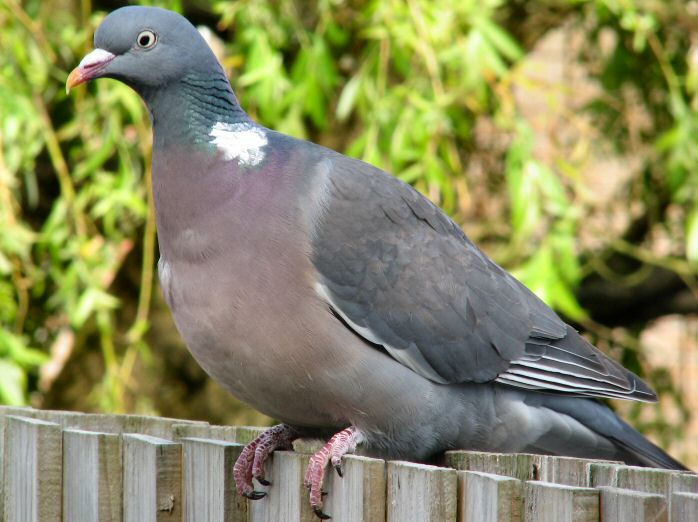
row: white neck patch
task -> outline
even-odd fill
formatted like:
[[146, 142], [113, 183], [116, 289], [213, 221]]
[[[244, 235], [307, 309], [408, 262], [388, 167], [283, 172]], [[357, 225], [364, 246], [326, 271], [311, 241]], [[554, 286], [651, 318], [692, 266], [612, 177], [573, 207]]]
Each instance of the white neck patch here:
[[233, 123], [217, 122], [211, 129], [209, 134], [213, 139], [212, 141], [222, 153], [226, 160], [230, 160], [237, 159], [238, 165], [253, 166], [257, 165], [265, 158], [265, 153], [263, 149], [268, 143], [267, 137], [264, 130], [251, 124], [246, 122], [240, 123]]

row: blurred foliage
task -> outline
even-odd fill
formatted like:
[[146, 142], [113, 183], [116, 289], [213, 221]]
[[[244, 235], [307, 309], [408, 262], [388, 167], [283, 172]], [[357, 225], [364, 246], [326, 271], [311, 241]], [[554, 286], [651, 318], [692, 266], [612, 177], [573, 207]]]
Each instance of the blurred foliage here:
[[[642, 352], [632, 327], [621, 335], [594, 320], [590, 304], [581, 305], [576, 292], [589, 277], [638, 286], [658, 268], [673, 273], [698, 298], [698, 62], [698, 4], [679, 0], [492, 0], [439, 2], [432, 0], [241, 0], [205, 2], [167, 1], [149, 3], [175, 9], [214, 28], [225, 43], [224, 64], [244, 108], [268, 127], [318, 142], [374, 163], [416, 186], [460, 222], [472, 238], [570, 320], [582, 325], [627, 365], [642, 373]], [[66, 96], [63, 86], [67, 73], [91, 47], [91, 35], [105, 13], [120, 2], [5, 0], [0, 4], [0, 298], [0, 403], [23, 404], [32, 396], [39, 404], [73, 352], [100, 349], [104, 376], [85, 402], [103, 411], [148, 410], [150, 402], [139, 402], [134, 367], [153, 365], [151, 328], [155, 253], [154, 223], [148, 187], [150, 132], [146, 110], [133, 92], [115, 81], [99, 81]], [[536, 126], [523, 102], [534, 92], [545, 98], [559, 85], [536, 86], [525, 68], [540, 41], [557, 31], [584, 35], [569, 61], [578, 64], [595, 88], [578, 112], [567, 117], [566, 125], [598, 128], [600, 135], [582, 132], [551, 154], [541, 154]], [[633, 159], [633, 173], [624, 182], [619, 203], [633, 219], [617, 232], [588, 226], [587, 214], [599, 211], [595, 183], [586, 176], [589, 153], [601, 139], [609, 154]], [[681, 399], [662, 368], [648, 378], [665, 394]], [[667, 437], [676, 436], [658, 416], [645, 426]], [[141, 267], [134, 278], [125, 267], [134, 255]], [[644, 125], [632, 125], [630, 114], [643, 114]], [[658, 233], [670, 243], [662, 249], [655, 248]], [[576, 85], [565, 85], [566, 96], [574, 98]], [[596, 240], [583, 241], [584, 231]]]

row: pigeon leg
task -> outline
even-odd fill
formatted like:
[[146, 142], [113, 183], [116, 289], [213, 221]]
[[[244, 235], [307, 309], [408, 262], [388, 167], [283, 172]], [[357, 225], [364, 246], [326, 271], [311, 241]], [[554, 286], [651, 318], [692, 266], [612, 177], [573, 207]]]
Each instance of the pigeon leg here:
[[290, 449], [292, 441], [298, 437], [296, 430], [287, 424], [279, 424], [265, 431], [254, 440], [245, 446], [233, 467], [233, 475], [238, 492], [242, 495], [253, 500], [257, 500], [266, 496], [265, 492], [254, 490], [252, 479], [256, 479], [261, 485], [271, 485], [264, 477], [264, 464], [270, 454], [277, 449]]
[[306, 470], [304, 484], [310, 489], [310, 502], [314, 512], [320, 519], [330, 519], [329, 515], [322, 512], [322, 488], [326, 466], [330, 461], [341, 478], [343, 476], [342, 457], [346, 454], [354, 452], [357, 445], [364, 440], [364, 436], [358, 428], [351, 426], [333, 435], [322, 448], [311, 457], [310, 462]]

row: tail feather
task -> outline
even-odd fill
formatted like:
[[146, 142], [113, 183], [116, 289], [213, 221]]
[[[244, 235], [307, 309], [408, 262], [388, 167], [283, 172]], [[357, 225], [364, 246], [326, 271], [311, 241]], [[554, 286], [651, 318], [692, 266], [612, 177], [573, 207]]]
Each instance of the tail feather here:
[[643, 436], [633, 428], [623, 421], [619, 419], [624, 428], [622, 437], [609, 436], [608, 438], [621, 450], [628, 455], [623, 459], [627, 464], [649, 467], [688, 471], [687, 467], [650, 441]]
[[573, 398], [539, 394], [537, 399], [541, 401], [541, 405], [573, 418], [589, 429], [608, 440], [617, 450], [616, 458], [625, 462], [630, 465], [661, 468], [673, 470], [689, 470], [686, 466], [647, 439], [639, 432], [617, 416], [611, 409], [597, 400]]

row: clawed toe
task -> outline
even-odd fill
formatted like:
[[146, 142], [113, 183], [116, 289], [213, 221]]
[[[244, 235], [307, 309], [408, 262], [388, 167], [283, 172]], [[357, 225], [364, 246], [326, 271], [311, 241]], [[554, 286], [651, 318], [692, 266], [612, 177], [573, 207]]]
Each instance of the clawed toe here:
[[264, 486], [270, 486], [271, 484], [271, 482], [267, 480], [263, 477], [257, 477], [256, 475], [255, 480], [260, 484]]
[[325, 469], [330, 462], [340, 477], [343, 477], [344, 472], [342, 464], [342, 459], [345, 454], [353, 452], [358, 444], [363, 440], [363, 434], [356, 428], [352, 426], [337, 433], [317, 452], [311, 458], [306, 471], [304, 483], [309, 490], [310, 503], [314, 512], [321, 520], [332, 518], [322, 511], [322, 505], [323, 497], [327, 494], [322, 488], [324, 480]]
[[331, 516], [323, 512], [321, 508], [319, 507], [315, 507], [314, 506], [313, 511], [317, 517], [323, 520], [328, 520], [332, 518]]
[[[267, 492], [254, 490], [253, 479], [263, 486], [270, 486], [271, 482], [264, 477], [264, 465], [271, 452], [277, 449], [289, 447], [298, 434], [294, 429], [286, 425], [277, 425], [264, 432], [244, 448], [235, 464], [233, 472], [236, 486], [240, 494], [251, 500], [259, 500], [266, 496]], [[310, 503], [314, 513], [320, 520], [327, 520], [331, 518], [328, 514], [322, 511], [323, 499], [328, 493], [322, 488], [326, 466], [331, 463], [338, 475], [343, 478], [344, 472], [342, 459], [345, 454], [353, 452], [358, 444], [363, 440], [363, 434], [356, 428], [352, 426], [335, 434], [319, 451], [312, 455], [305, 476], [304, 484], [309, 490]]]
[[242, 493], [244, 494], [242, 495], [251, 500], [258, 500], [263, 498], [268, 494], [265, 492], [253, 490], [247, 493]]
[[298, 435], [295, 429], [287, 425], [282, 424], [273, 427], [265, 431], [242, 450], [233, 468], [233, 475], [237, 490], [242, 495], [252, 500], [257, 500], [266, 496], [266, 492], [254, 490], [253, 477], [260, 485], [267, 486], [272, 485], [264, 476], [264, 465], [269, 456], [274, 450], [290, 448], [292, 442]]

